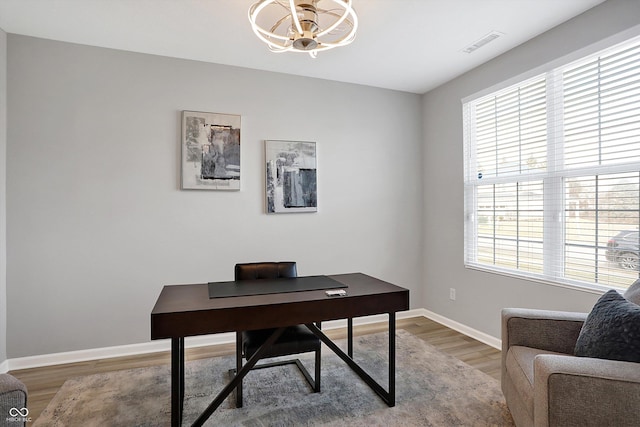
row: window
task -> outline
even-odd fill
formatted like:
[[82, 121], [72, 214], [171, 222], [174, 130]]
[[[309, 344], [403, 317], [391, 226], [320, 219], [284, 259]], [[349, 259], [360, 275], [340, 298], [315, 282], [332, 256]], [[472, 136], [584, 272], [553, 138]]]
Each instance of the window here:
[[626, 288], [639, 277], [640, 179], [640, 39], [635, 39], [579, 61], [554, 69], [491, 94], [463, 103], [465, 150], [465, 265], [565, 284]]

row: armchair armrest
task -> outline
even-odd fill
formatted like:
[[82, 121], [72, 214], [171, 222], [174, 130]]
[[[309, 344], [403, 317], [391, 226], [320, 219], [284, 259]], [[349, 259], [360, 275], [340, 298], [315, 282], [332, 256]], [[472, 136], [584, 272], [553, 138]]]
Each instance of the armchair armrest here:
[[580, 313], [542, 310], [515, 308], [504, 308], [501, 313], [502, 325], [501, 332], [502, 338], [501, 367], [503, 382], [506, 375], [506, 358], [509, 347], [517, 345], [573, 355], [576, 342], [583, 324], [587, 317], [587, 313]]
[[569, 354], [573, 354], [576, 342], [583, 324], [587, 317], [587, 313], [581, 313], [513, 308], [502, 309], [502, 345], [503, 355], [505, 355], [510, 346], [516, 345]]
[[534, 417], [536, 426], [563, 425], [597, 425], [640, 426], [640, 413], [637, 409], [640, 404], [640, 363], [569, 356], [547, 355], [537, 355], [534, 364]]
[[[3, 373], [4, 374], [0, 374], [0, 416], [3, 421], [5, 417], [9, 417], [13, 416], [9, 412], [11, 408], [16, 408], [20, 409], [27, 406], [27, 389], [24, 383], [11, 375]], [[0, 423], [3, 425], [8, 425], [4, 423]], [[23, 423], [18, 425], [23, 425]]]

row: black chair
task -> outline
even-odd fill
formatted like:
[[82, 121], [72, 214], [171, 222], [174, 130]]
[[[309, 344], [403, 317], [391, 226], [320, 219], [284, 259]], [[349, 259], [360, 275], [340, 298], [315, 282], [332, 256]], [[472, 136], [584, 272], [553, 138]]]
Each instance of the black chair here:
[[[288, 326], [262, 358], [278, 357], [308, 352], [315, 352], [315, 378], [314, 380], [299, 359], [288, 360], [270, 363], [255, 365], [253, 369], [263, 368], [288, 364], [296, 364], [312, 388], [314, 392], [320, 392], [321, 341], [304, 325]], [[250, 280], [258, 280], [297, 277], [297, 268], [295, 262], [265, 262], [261, 263], [235, 264], [235, 281]], [[229, 370], [234, 376], [243, 366], [243, 357], [249, 360], [276, 329], [261, 329], [263, 330], [241, 331], [236, 333], [236, 370]], [[243, 403], [242, 392], [242, 380], [236, 388], [236, 407], [242, 407]], [[320, 328], [320, 322], [315, 323]]]

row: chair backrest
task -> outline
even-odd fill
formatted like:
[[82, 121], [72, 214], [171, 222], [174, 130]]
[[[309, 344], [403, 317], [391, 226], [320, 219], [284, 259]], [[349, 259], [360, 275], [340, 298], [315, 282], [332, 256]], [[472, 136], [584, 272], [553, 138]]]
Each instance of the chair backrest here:
[[262, 262], [258, 263], [251, 263], [235, 264], [235, 280], [254, 280], [267, 279], [286, 278], [297, 277], [297, 271], [296, 262]]

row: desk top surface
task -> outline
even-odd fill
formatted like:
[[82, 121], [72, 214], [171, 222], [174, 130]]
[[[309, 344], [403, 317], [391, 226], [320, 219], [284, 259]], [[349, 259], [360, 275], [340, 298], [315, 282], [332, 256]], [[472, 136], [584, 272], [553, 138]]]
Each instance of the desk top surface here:
[[347, 297], [328, 297], [324, 290], [317, 290], [285, 293], [218, 298], [209, 299], [208, 283], [198, 284], [170, 285], [164, 286], [156, 302], [151, 314], [156, 314], [232, 308], [262, 305], [281, 304], [289, 302], [297, 302], [343, 298], [408, 291], [407, 289], [389, 283], [361, 273], [350, 273], [352, 274], [329, 275], [328, 278], [346, 285]]
[[151, 313], [152, 325], [152, 339], [165, 338], [169, 336], [186, 336], [236, 330], [243, 330], [259, 325], [266, 327], [275, 327], [292, 319], [293, 324], [306, 322], [308, 316], [315, 316], [308, 321], [319, 321], [407, 310], [409, 306], [409, 290], [361, 273], [353, 273], [326, 276], [331, 279], [346, 285], [347, 296], [327, 296], [324, 290], [317, 290], [272, 294], [217, 298], [209, 298], [208, 283], [164, 286]]

